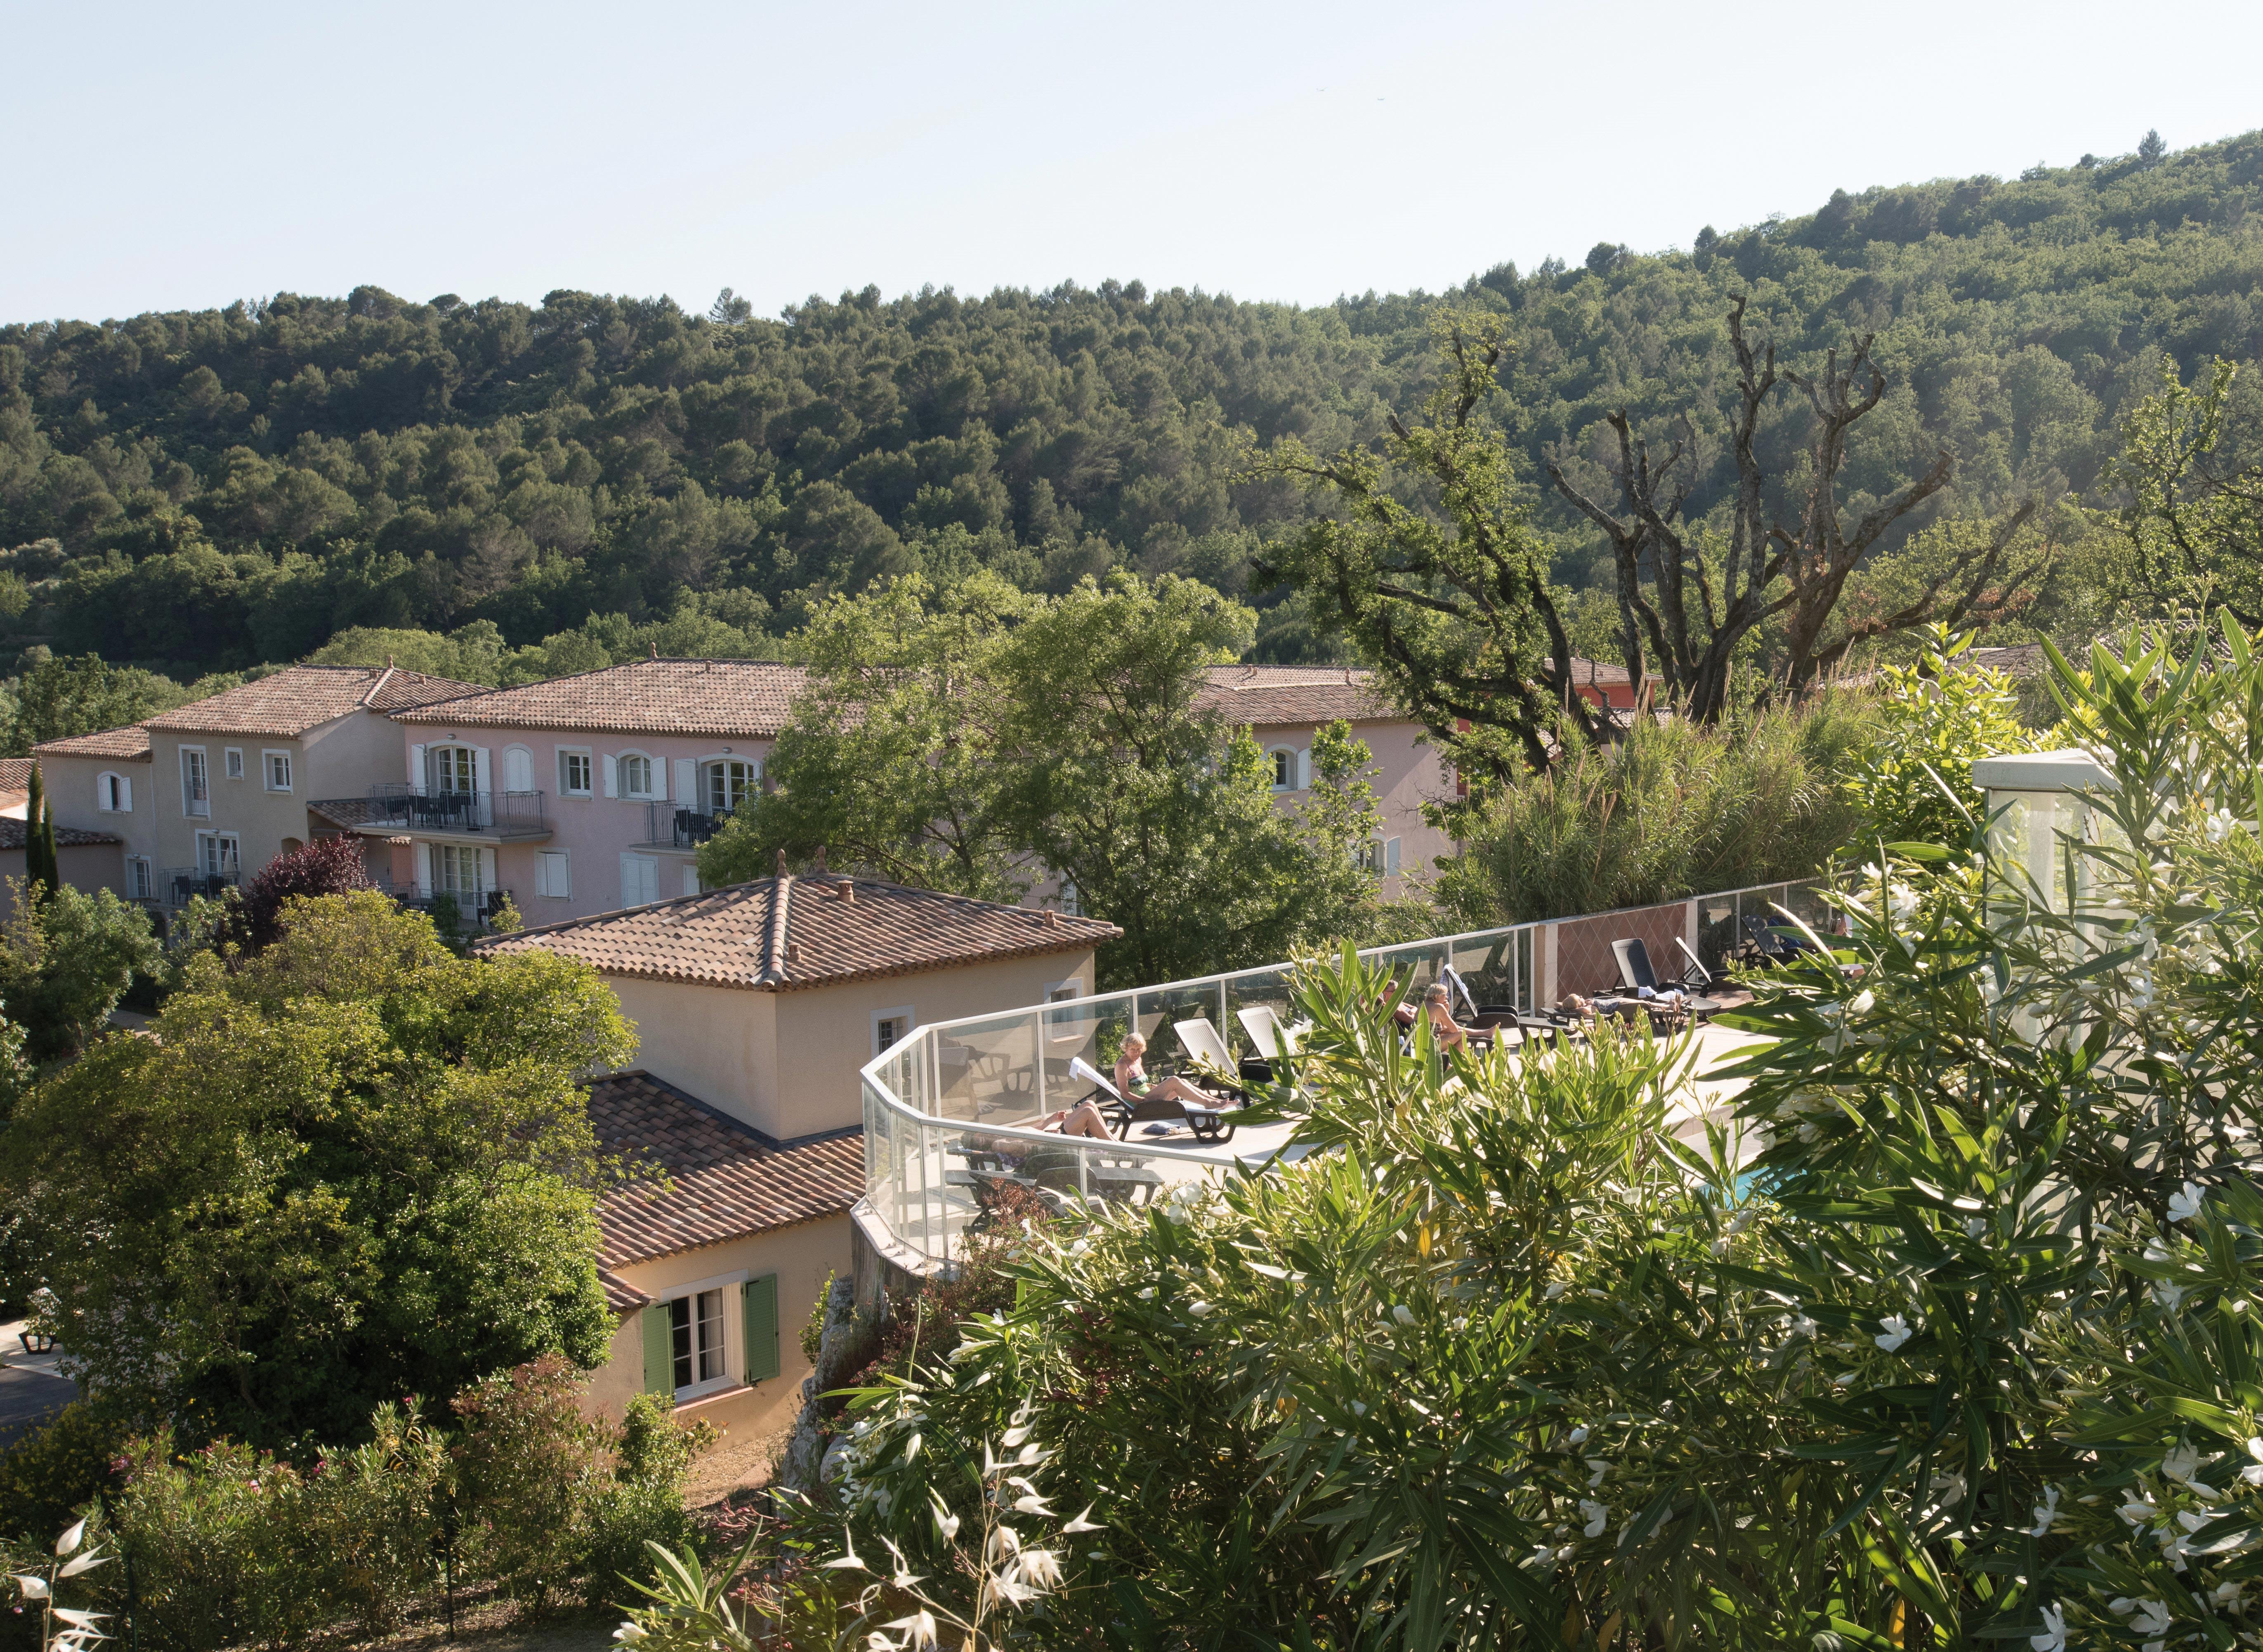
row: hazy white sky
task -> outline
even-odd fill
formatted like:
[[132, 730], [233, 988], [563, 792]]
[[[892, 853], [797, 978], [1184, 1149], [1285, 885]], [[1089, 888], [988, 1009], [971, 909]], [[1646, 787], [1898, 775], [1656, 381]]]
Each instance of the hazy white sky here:
[[1739, 4], [1341, 4], [618, 5], [70, 5], [0, 0], [11, 69], [0, 258], [0, 322], [214, 305], [284, 289], [334, 295], [370, 282], [419, 301], [442, 293], [535, 300], [557, 286], [672, 297], [700, 309], [727, 284], [769, 315], [813, 293], [1131, 280], [1294, 301], [1454, 283], [1503, 260], [1578, 259], [1600, 239], [1651, 250], [1820, 203], [1831, 191], [2130, 151], [2151, 126], [2178, 148], [2263, 126], [2263, 3]]

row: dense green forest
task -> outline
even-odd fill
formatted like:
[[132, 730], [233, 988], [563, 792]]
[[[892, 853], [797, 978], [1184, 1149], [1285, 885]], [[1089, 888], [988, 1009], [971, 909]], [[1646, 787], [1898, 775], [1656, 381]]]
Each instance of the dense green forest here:
[[[1870, 330], [1891, 388], [1862, 431], [1842, 484], [1857, 506], [1952, 451], [1956, 481], [1908, 525], [1999, 509], [2017, 496], [2106, 504], [2123, 418], [2158, 382], [2164, 351], [2189, 376], [2215, 357], [2252, 363], [2263, 345], [2263, 132], [2171, 156], [2148, 151], [2064, 168], [1836, 194], [1813, 214], [1695, 237], [1692, 250], [1648, 257], [1602, 244], [1577, 265], [1500, 266], [1450, 293], [1355, 297], [1312, 309], [1131, 284], [884, 299], [875, 288], [758, 320], [727, 293], [705, 315], [670, 301], [554, 292], [539, 306], [444, 295], [419, 304], [365, 286], [341, 300], [284, 293], [216, 310], [0, 327], [0, 598], [18, 648], [33, 643], [190, 676], [306, 656], [354, 627], [463, 634], [490, 674], [592, 662], [665, 636], [720, 652], [774, 651], [817, 596], [916, 568], [943, 583], [979, 565], [1055, 592], [1112, 564], [1191, 575], [1261, 605], [1258, 656], [1294, 660], [1326, 652], [1294, 603], [1248, 587], [1252, 554], [1316, 505], [1280, 479], [1250, 479], [1252, 449], [1291, 434], [1316, 450], [1367, 438], [1433, 381], [1428, 316], [1443, 301], [1503, 313], [1513, 348], [1496, 413], [1531, 465], [1533, 519], [1555, 539], [1557, 577], [1577, 589], [1609, 577], [1599, 542], [1541, 481], [1545, 458], [1577, 474], [1600, 458], [1602, 415], [1624, 406], [1652, 433], [1692, 440], [1691, 518], [1719, 509], [1733, 475], [1721, 446], [1729, 294], [1752, 294], [1752, 326], [1795, 366]], [[2068, 633], [2097, 617], [2076, 557], [2027, 620]], [[1760, 439], [1779, 475], [1806, 438], [1807, 404], [1787, 389], [1771, 400]], [[2263, 424], [2263, 389], [2243, 374], [2231, 396], [2231, 450]]]

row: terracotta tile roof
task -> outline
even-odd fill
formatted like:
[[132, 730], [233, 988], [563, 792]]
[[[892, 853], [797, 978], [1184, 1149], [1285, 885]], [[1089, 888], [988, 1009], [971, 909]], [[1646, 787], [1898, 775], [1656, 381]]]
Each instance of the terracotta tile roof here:
[[[600, 1199], [601, 1267], [610, 1269], [845, 1212], [864, 1193], [864, 1155], [861, 1128], [782, 1143], [770, 1139], [640, 1069], [597, 1079], [588, 1087], [589, 1118], [602, 1148], [635, 1165], [652, 1165], [669, 1173], [669, 1186], [633, 1184], [609, 1191]], [[625, 1294], [643, 1297], [623, 1281], [614, 1281]]]
[[757, 738], [773, 737], [784, 725], [806, 678], [804, 668], [770, 662], [662, 658], [633, 662], [510, 689], [487, 692], [451, 705], [403, 712], [399, 720], [410, 723]]
[[[115, 835], [58, 825], [55, 835], [57, 848], [121, 844], [124, 840]], [[11, 850], [20, 851], [25, 848], [28, 822], [20, 818], [0, 816], [0, 851]]]
[[152, 743], [148, 729], [139, 724], [127, 727], [43, 743], [33, 748], [35, 756], [87, 757], [130, 761], [151, 761]]
[[36, 765], [35, 760], [29, 757], [0, 759], [0, 795], [28, 794], [31, 772]]
[[394, 668], [297, 665], [145, 720], [144, 728], [176, 732], [292, 738], [359, 708], [388, 713], [485, 692], [478, 685]]
[[1087, 950], [1123, 932], [1115, 925], [1034, 909], [1003, 905], [867, 879], [789, 877], [762, 880], [636, 908], [523, 931], [481, 943], [482, 952], [499, 953], [539, 947], [576, 956], [607, 973], [773, 991], [920, 972], [965, 962]]
[[1573, 656], [1571, 662], [1573, 680], [1575, 684], [1604, 685], [1623, 685], [1630, 681], [1630, 674], [1625, 666]]
[[601, 1265], [596, 1272], [609, 1308], [617, 1315], [624, 1315], [648, 1305], [654, 1299]]
[[1363, 721], [1397, 720], [1399, 715], [1374, 690], [1370, 671], [1352, 668], [1261, 665], [1222, 665], [1210, 668], [1208, 686], [1196, 697], [1198, 708], [1218, 710], [1229, 722], [1255, 726], [1314, 724], [1334, 721]]

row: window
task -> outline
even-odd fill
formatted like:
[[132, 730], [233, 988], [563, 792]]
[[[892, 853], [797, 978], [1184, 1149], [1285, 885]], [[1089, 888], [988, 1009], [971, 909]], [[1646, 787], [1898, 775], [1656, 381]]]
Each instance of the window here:
[[211, 812], [206, 752], [201, 749], [184, 747], [181, 752], [183, 793], [184, 814], [193, 817], [209, 817]]
[[625, 908], [653, 903], [659, 899], [658, 859], [653, 856], [625, 853], [620, 858], [622, 883], [621, 904]]
[[1400, 870], [1400, 838], [1395, 837], [1385, 838], [1379, 837], [1353, 849], [1355, 862], [1371, 874], [1380, 877], [1397, 876]]
[[589, 796], [592, 793], [592, 755], [587, 750], [560, 749], [559, 752], [559, 783], [561, 794], [574, 796]]
[[481, 861], [482, 851], [476, 845], [440, 844], [431, 846], [436, 894], [474, 895], [484, 892]]
[[872, 1053], [877, 1056], [901, 1041], [910, 1032], [915, 1023], [913, 1006], [905, 1005], [874, 1011], [872, 1020]]
[[696, 864], [685, 864], [682, 868], [682, 893], [687, 896], [695, 896], [703, 892]]
[[1080, 978], [1071, 978], [1048, 985], [1045, 992], [1044, 1002], [1050, 1004], [1071, 1001], [1083, 996], [1083, 981]]
[[530, 750], [521, 745], [506, 749], [503, 755], [504, 790], [508, 793], [524, 794], [534, 792], [532, 755]]
[[128, 777], [112, 772], [105, 772], [98, 776], [98, 809], [104, 812], [132, 812], [131, 780]]
[[621, 794], [631, 799], [647, 800], [653, 795], [653, 761], [648, 756], [633, 753], [621, 756], [618, 761]]
[[473, 794], [476, 789], [476, 765], [473, 750], [466, 747], [448, 745], [432, 748], [430, 757], [433, 792], [439, 794]]
[[127, 858], [126, 862], [127, 892], [129, 900], [151, 900], [155, 898], [155, 880], [152, 862], [146, 857], [134, 856]]
[[707, 812], [712, 815], [731, 814], [751, 792], [759, 776], [759, 765], [750, 762], [727, 759], [711, 762], [705, 765], [704, 799]]
[[232, 880], [237, 877], [240, 868], [239, 841], [237, 835], [233, 833], [200, 832], [196, 835], [199, 871], [206, 875]]
[[293, 759], [291, 752], [269, 750], [264, 753], [264, 779], [266, 790], [278, 793], [289, 793], [293, 785]]
[[242, 780], [245, 773], [243, 753], [241, 749], [227, 748], [224, 751], [224, 775], [230, 780]]
[[1298, 755], [1295, 750], [1283, 748], [1275, 750], [1269, 753], [1272, 771], [1272, 789], [1276, 792], [1286, 792], [1300, 789], [1298, 784], [1299, 766]]
[[570, 898], [571, 888], [569, 855], [564, 851], [539, 851], [537, 856], [538, 895], [550, 898]]
[[680, 1390], [721, 1380], [727, 1375], [725, 1336], [724, 1290], [715, 1287], [674, 1299], [669, 1303], [674, 1384]]
[[1058, 900], [1059, 909], [1065, 917], [1083, 917], [1080, 893], [1073, 882], [1065, 878], [1061, 880]]

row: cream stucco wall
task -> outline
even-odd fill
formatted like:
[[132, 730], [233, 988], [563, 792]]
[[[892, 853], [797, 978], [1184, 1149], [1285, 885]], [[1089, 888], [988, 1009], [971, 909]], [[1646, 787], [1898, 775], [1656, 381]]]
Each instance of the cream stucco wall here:
[[[801, 1386], [812, 1369], [800, 1347], [799, 1335], [829, 1278], [850, 1274], [850, 1221], [844, 1214], [619, 1268], [618, 1275], [657, 1301], [665, 1301], [681, 1286], [722, 1278], [777, 1275], [779, 1324], [779, 1375], [748, 1388], [741, 1382], [679, 1407], [679, 1415], [702, 1417], [730, 1431], [735, 1442], [784, 1433], [792, 1425], [801, 1402]], [[608, 1362], [592, 1375], [586, 1402], [594, 1412], [617, 1417], [643, 1386], [643, 1338], [640, 1313], [631, 1313], [617, 1329]], [[727, 1339], [732, 1376], [742, 1378], [743, 1340], [735, 1292], [729, 1293]]]
[[951, 967], [898, 976], [776, 993], [607, 975], [606, 982], [640, 1031], [638, 1065], [698, 1099], [772, 1137], [788, 1140], [858, 1125], [863, 1112], [857, 1072], [876, 1052], [874, 1018], [884, 1011], [908, 1011], [911, 1025], [1035, 1005], [1059, 982], [1074, 978], [1088, 993], [1095, 980], [1089, 950]]
[[[58, 870], [64, 883], [89, 894], [102, 888], [122, 893], [122, 851], [118, 844], [59, 846], [57, 851]], [[23, 850], [0, 850], [0, 879], [22, 880], [25, 874], [25, 855]], [[13, 900], [4, 884], [0, 884], [0, 922], [13, 914]]]
[[[109, 834], [124, 839], [123, 848], [108, 850], [99, 883], [79, 883], [68, 854], [59, 855], [66, 880], [81, 888], [107, 887], [120, 890], [124, 855], [154, 857], [157, 837], [157, 802], [151, 764], [145, 761], [43, 755], [39, 760], [43, 788], [53, 807], [56, 825]], [[114, 773], [129, 779], [131, 810], [119, 812], [98, 808], [98, 779], [105, 773]]]

